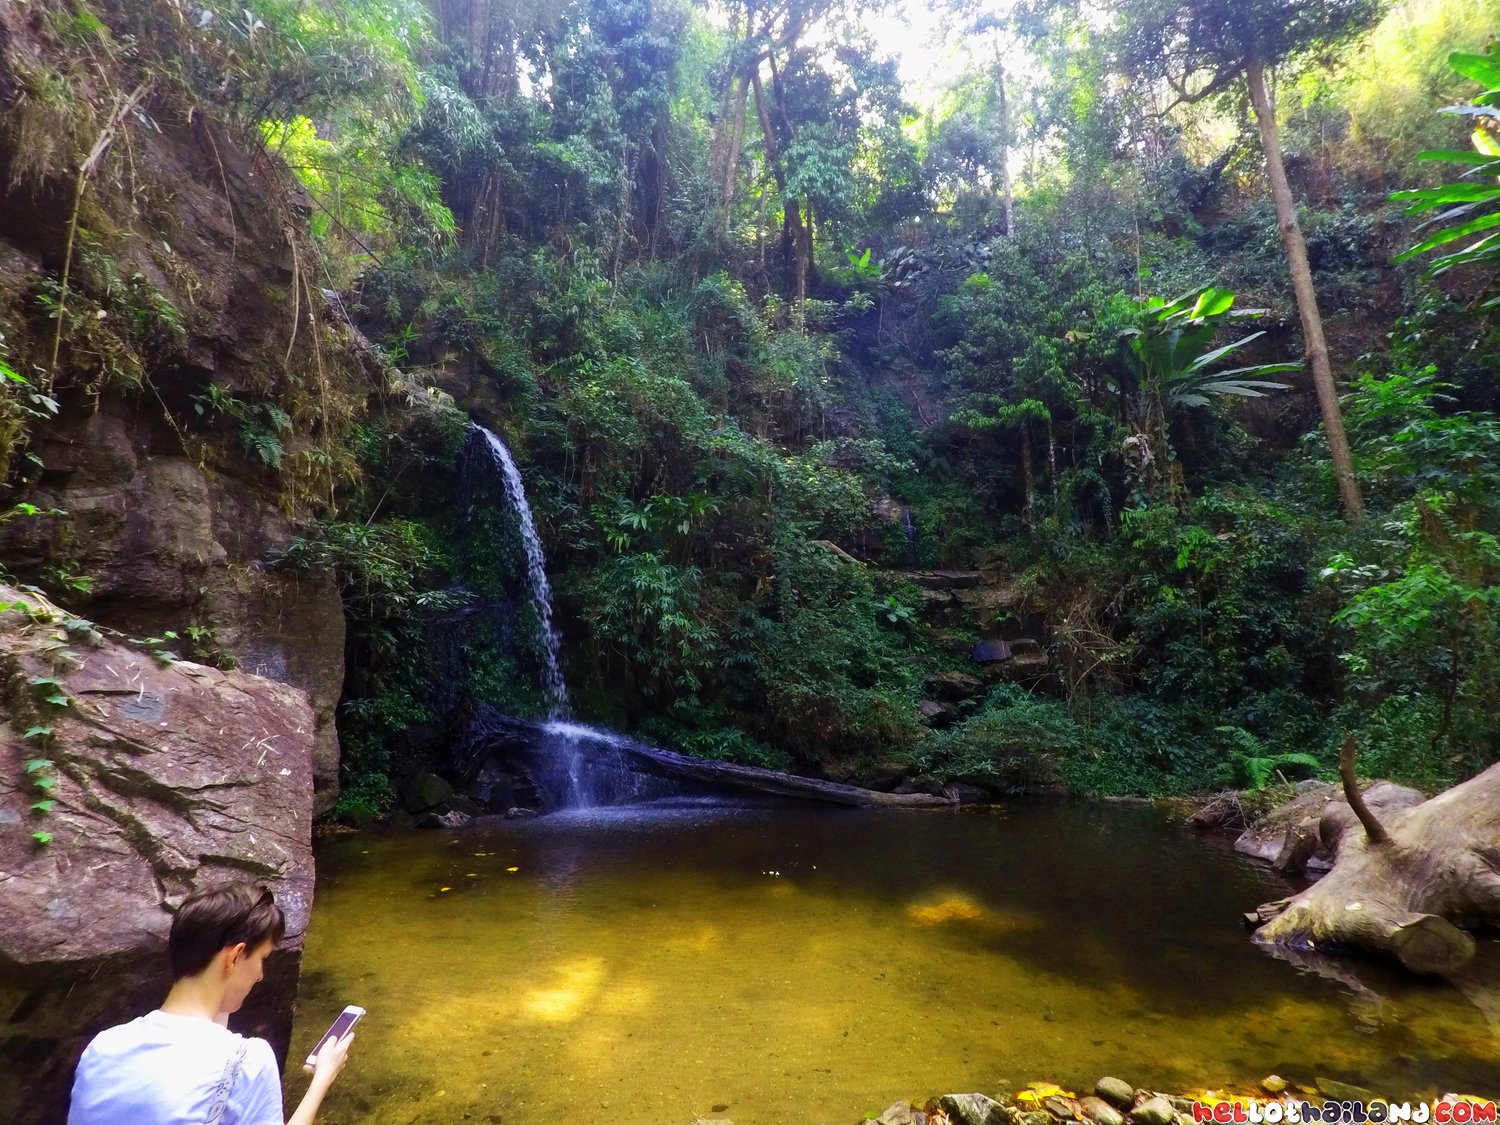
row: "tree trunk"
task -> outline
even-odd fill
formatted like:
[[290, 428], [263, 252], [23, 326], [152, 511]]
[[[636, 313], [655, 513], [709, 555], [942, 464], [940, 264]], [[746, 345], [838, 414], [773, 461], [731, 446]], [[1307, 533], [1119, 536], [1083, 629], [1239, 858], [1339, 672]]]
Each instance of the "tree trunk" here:
[[1364, 507], [1343, 422], [1304, 241], [1281, 154], [1274, 111], [1266, 85], [1263, 63], [1254, 53], [1246, 62], [1245, 74], [1266, 160], [1267, 171], [1292, 285], [1305, 338], [1305, 350], [1315, 386], [1343, 506], [1349, 518], [1362, 516]]
[[1011, 132], [1005, 70], [997, 51], [996, 65], [999, 120], [998, 166], [1004, 211], [1004, 231], [1007, 238], [1014, 238], [1014, 213], [1012, 188], [1008, 164]]
[[1023, 477], [1024, 495], [1022, 517], [1024, 526], [1030, 529], [1035, 527], [1035, 497], [1036, 489], [1030, 428], [1030, 422], [1023, 420], [1018, 430], [1020, 459]]
[[720, 205], [726, 234], [727, 233], [734, 195], [734, 190], [743, 139], [746, 109], [750, 84], [748, 80], [741, 76], [734, 99], [734, 108], [727, 148], [724, 155], [720, 183]]
[[771, 120], [771, 111], [766, 103], [765, 87], [758, 71], [751, 73], [750, 83], [754, 93], [754, 107], [760, 119], [760, 132], [765, 138], [765, 158], [781, 197], [781, 249], [792, 265], [792, 284], [796, 299], [796, 308], [801, 312], [802, 300], [807, 294], [807, 263], [802, 256], [804, 241], [802, 237], [802, 211], [795, 199], [790, 198], [786, 191], [786, 169], [781, 168], [781, 148]]
[[[1395, 958], [1412, 971], [1447, 974], [1461, 969], [1475, 954], [1474, 940], [1459, 926], [1500, 924], [1500, 768], [1500, 763], [1428, 801], [1392, 814], [1381, 827], [1387, 838], [1373, 842], [1355, 814], [1332, 819], [1334, 866], [1324, 878], [1293, 898], [1261, 907], [1246, 918], [1261, 925], [1255, 935], [1256, 942], [1302, 950], [1356, 947]], [[1324, 816], [1323, 828], [1327, 834], [1331, 818]]]

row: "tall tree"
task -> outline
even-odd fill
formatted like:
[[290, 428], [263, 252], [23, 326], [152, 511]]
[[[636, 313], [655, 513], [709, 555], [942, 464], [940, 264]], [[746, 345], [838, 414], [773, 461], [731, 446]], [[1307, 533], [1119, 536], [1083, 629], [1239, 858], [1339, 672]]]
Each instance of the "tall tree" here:
[[1373, 26], [1383, 7], [1382, 0], [1121, 0], [1112, 7], [1114, 22], [1111, 36], [1121, 70], [1153, 81], [1165, 80], [1181, 103], [1197, 102], [1219, 94], [1243, 81], [1256, 119], [1280, 232], [1341, 499], [1347, 514], [1356, 518], [1364, 509], [1343, 422], [1305, 245], [1282, 157], [1272, 96], [1266, 72], [1289, 62], [1320, 57]]

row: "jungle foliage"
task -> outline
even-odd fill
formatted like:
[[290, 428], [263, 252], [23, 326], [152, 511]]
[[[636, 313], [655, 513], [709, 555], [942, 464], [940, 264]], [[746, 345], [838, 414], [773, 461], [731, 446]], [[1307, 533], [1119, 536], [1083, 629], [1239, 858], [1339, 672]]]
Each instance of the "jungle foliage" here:
[[[141, 4], [124, 33], [155, 40], [212, 111], [236, 121], [303, 184], [323, 276], [407, 387], [407, 400], [377, 403], [339, 438], [357, 477], [277, 564], [338, 573], [350, 623], [350, 673], [341, 717], [349, 815], [378, 812], [474, 700], [539, 716], [538, 645], [515, 520], [497, 487], [460, 456], [471, 419], [501, 433], [516, 455], [545, 545], [575, 712], [686, 751], [859, 779], [898, 769], [919, 782], [1156, 793], [1267, 780], [1324, 762], [1352, 731], [1371, 773], [1437, 786], [1500, 755], [1496, 589], [1500, 576], [1496, 174], [1500, 17], [1469, 0], [1199, 5], [1133, 0], [1099, 20], [1074, 3], [1017, 4], [987, 16], [953, 3], [949, 27], [969, 47], [959, 70], [919, 105], [871, 34], [887, 6], [830, 0], [570, 0], [236, 1], [172, 20], [173, 3]], [[1275, 80], [1286, 157], [1367, 514], [1345, 521], [1297, 316], [1248, 101], [1247, 68]], [[934, 677], [975, 669], [972, 645], [997, 638], [1037, 641], [1046, 664], [994, 674], [948, 708], [926, 707]], [[271, 399], [203, 402], [273, 471], [292, 422]], [[933, 591], [922, 570], [974, 574], [970, 600]]]

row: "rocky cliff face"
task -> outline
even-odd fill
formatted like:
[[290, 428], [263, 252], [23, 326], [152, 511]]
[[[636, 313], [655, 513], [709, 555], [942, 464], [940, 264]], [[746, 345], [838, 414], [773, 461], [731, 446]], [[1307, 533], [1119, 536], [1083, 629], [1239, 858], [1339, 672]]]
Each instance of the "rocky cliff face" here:
[[[306, 235], [308, 205], [285, 168], [247, 124], [225, 123], [172, 84], [169, 69], [152, 63], [152, 37], [169, 29], [170, 5], [109, 5], [105, 48], [71, 37], [54, 4], [0, 5], [0, 354], [32, 387], [0, 394], [0, 469], [10, 464], [10, 480], [0, 480], [0, 513], [19, 500], [42, 509], [41, 517], [0, 520], [0, 573], [42, 585], [75, 610], [135, 637], [178, 633], [177, 650], [293, 684], [308, 693], [316, 713], [315, 775], [320, 809], [336, 797], [338, 749], [333, 717], [343, 681], [344, 633], [340, 600], [332, 579], [297, 579], [268, 565], [305, 516], [328, 513], [352, 463], [339, 440], [382, 379], [319, 295], [316, 255]], [[54, 405], [27, 403], [30, 392]]]
[[8, 721], [0, 730], [0, 961], [0, 1074], [0, 1121], [63, 1121], [74, 1062], [92, 1033], [155, 1007], [170, 983], [163, 953], [172, 910], [194, 888], [248, 876], [269, 885], [287, 914], [288, 932], [236, 1029], [265, 1036], [285, 1051], [302, 945], [314, 891], [311, 834], [315, 714], [304, 692], [260, 677], [173, 661], [104, 639], [90, 624], [9, 586], [0, 590], [0, 689]]

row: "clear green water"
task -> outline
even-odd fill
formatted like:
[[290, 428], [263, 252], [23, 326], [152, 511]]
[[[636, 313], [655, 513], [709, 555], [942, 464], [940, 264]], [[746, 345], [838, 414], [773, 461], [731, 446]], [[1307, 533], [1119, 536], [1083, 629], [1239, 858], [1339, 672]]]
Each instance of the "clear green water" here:
[[[1287, 890], [1281, 880], [1223, 847], [1207, 845], [1152, 811], [1065, 802], [952, 814], [694, 806], [566, 815], [453, 832], [352, 836], [320, 848], [318, 893], [305, 953], [292, 1057], [302, 1058], [334, 1012], [350, 1001], [368, 1008], [350, 1063], [326, 1104], [322, 1122], [689, 1122], [721, 1105], [737, 1125], [855, 1121], [895, 1100], [954, 1090], [1013, 1090], [1035, 1079], [1085, 1086], [1104, 1073], [1177, 1091], [1255, 1082], [1273, 1071], [1299, 1082], [1327, 1075], [1400, 1096], [1500, 1090], [1500, 1033], [1450, 984], [1417, 985], [1373, 965], [1356, 966], [1364, 991], [1299, 970], [1250, 946], [1238, 914]], [[1500, 967], [1495, 943], [1485, 943], [1484, 962]], [[290, 1078], [288, 1100], [300, 1096], [305, 1079]]]

